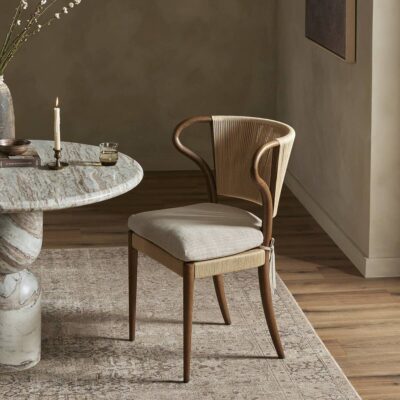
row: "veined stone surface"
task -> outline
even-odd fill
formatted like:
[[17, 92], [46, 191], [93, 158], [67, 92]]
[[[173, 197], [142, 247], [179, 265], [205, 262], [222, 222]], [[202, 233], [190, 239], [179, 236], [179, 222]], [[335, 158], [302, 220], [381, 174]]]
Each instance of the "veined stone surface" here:
[[30, 368], [39, 362], [41, 349], [41, 290], [40, 285], [33, 273], [25, 269], [36, 260], [40, 253], [42, 244], [43, 220], [43, 215], [41, 211], [28, 213], [6, 214], [0, 214], [0, 372]]
[[0, 372], [12, 370], [22, 370], [32, 367], [38, 363], [40, 359], [41, 349], [41, 291], [39, 283], [34, 275], [29, 270], [24, 270], [17, 273], [0, 275]]
[[7, 274], [17, 272], [26, 268], [34, 262], [40, 253], [42, 245], [43, 217], [43, 213], [39, 211], [38, 212], [6, 214], [0, 214], [0, 274]]
[[143, 171], [139, 164], [129, 157], [120, 153], [117, 165], [112, 167], [93, 166], [99, 159], [99, 147], [72, 143], [63, 143], [63, 160], [70, 163], [69, 167], [60, 171], [50, 171], [44, 165], [54, 160], [53, 141], [33, 141], [32, 145], [38, 152], [42, 161], [43, 168], [20, 168], [0, 169], [0, 346], [0, 372], [30, 368], [39, 362], [41, 350], [41, 290], [40, 285], [33, 273], [25, 269], [36, 260], [40, 253], [42, 244], [43, 218], [43, 211], [80, 206], [101, 201], [123, 194], [139, 184], [143, 176]]
[[35, 168], [20, 168], [0, 169], [0, 213], [10, 213], [30, 211], [43, 211], [75, 207], [98, 202], [112, 198], [125, 193], [137, 186], [143, 178], [143, 171], [140, 165], [129, 156], [119, 153], [119, 160], [116, 166], [108, 167], [90, 165], [99, 161], [99, 148], [95, 146], [63, 142], [62, 160], [70, 163], [69, 167], [59, 171], [52, 171], [45, 168], [46, 163], [54, 161], [53, 141], [32, 141], [32, 145], [38, 152], [41, 158], [43, 167], [39, 169]]

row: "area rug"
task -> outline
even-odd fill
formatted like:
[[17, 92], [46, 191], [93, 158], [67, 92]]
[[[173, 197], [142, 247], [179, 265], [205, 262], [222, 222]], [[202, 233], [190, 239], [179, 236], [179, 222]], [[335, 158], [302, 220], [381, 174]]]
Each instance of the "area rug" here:
[[228, 275], [225, 279], [226, 290], [232, 321], [232, 326], [224, 326], [214, 291], [212, 279], [196, 280], [193, 337], [192, 374], [190, 383], [182, 384], [182, 279], [146, 256], [140, 256], [138, 284], [138, 326], [136, 342], [128, 342], [128, 308], [127, 253], [125, 248], [94, 249], [45, 250], [33, 269], [41, 278], [43, 290], [43, 322], [42, 361], [34, 368], [26, 371], [0, 375], [0, 399], [69, 399], [142, 399], [146, 400], [179, 399], [190, 399], [347, 400], [360, 399], [315, 332], [283, 282], [279, 279], [274, 299], [281, 333], [287, 356], [285, 360], [277, 359], [266, 325], [261, 304], [256, 269]]

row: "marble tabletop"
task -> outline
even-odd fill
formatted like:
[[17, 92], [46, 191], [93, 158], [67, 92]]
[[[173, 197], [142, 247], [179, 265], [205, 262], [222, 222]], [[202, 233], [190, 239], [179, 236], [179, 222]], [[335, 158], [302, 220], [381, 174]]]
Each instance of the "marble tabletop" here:
[[138, 185], [143, 177], [143, 171], [140, 165], [130, 157], [120, 153], [118, 162], [116, 166], [106, 167], [95, 165], [89, 165], [99, 161], [99, 148], [95, 146], [66, 142], [62, 143], [63, 150], [62, 159], [70, 163], [69, 167], [59, 171], [51, 171], [44, 167], [47, 163], [54, 160], [53, 141], [34, 141], [31, 145], [37, 150], [42, 161], [42, 168], [0, 168], [0, 213], [12, 213], [32, 211], [44, 211], [76, 207], [98, 202], [118, 196], [129, 191]]

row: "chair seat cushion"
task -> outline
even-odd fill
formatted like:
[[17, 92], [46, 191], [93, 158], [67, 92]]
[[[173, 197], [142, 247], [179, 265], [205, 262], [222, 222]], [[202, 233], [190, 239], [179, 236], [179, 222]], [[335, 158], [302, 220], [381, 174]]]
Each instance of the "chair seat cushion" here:
[[202, 203], [183, 207], [146, 212], [130, 216], [128, 223], [129, 228], [138, 235], [150, 241], [177, 258], [186, 262], [208, 260], [233, 255], [262, 245], [263, 237], [261, 230], [261, 220], [250, 212], [233, 207], [211, 203]]

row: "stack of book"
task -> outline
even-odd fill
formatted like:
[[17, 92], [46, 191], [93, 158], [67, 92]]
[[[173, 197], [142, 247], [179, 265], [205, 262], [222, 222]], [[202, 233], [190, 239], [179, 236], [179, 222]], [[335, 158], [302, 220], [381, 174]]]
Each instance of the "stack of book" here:
[[20, 155], [11, 156], [0, 152], [0, 168], [24, 167], [34, 167], [36, 168], [41, 166], [41, 160], [38, 154], [35, 149], [29, 148], [26, 152]]

